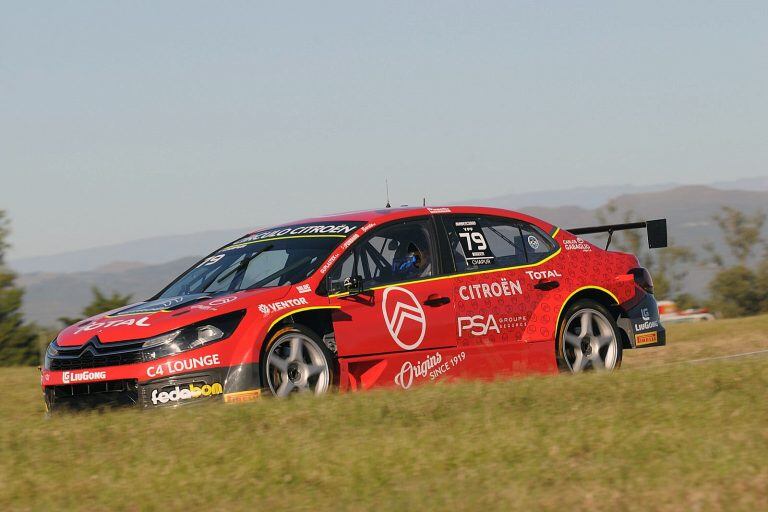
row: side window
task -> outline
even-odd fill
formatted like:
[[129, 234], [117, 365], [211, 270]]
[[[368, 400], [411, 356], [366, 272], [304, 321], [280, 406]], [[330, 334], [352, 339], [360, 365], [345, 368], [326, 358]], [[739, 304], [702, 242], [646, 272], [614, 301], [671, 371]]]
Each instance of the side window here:
[[516, 222], [499, 219], [480, 217], [456, 217], [448, 217], [447, 228], [450, 247], [454, 258], [456, 270], [460, 272], [521, 265], [527, 263], [520, 230]]
[[538, 228], [528, 223], [521, 223], [520, 227], [529, 263], [535, 263], [545, 258], [551, 254], [558, 248], [549, 236], [545, 234]]
[[427, 219], [403, 222], [385, 226], [375, 231], [371, 235], [354, 246], [334, 267], [329, 274], [330, 283], [329, 292], [336, 293], [343, 290], [344, 281], [353, 276], [360, 276], [363, 280], [363, 287], [367, 289], [378, 286], [433, 276], [434, 270], [434, 252], [430, 232], [430, 223]]

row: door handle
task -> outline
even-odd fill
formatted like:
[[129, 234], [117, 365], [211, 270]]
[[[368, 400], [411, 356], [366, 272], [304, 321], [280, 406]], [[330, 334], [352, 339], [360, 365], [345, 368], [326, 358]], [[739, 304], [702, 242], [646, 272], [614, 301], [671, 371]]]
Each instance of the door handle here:
[[423, 304], [430, 307], [439, 307], [450, 303], [450, 298], [441, 296], [437, 294], [431, 294]]
[[553, 281], [541, 281], [534, 285], [533, 288], [544, 291], [549, 291], [558, 288], [560, 284], [559, 281]]

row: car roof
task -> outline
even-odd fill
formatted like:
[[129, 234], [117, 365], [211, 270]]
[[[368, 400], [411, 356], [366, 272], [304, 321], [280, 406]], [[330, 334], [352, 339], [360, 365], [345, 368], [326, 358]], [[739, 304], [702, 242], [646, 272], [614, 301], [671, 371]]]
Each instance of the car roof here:
[[535, 225], [547, 232], [551, 232], [554, 226], [547, 222], [520, 212], [497, 208], [474, 206], [426, 206], [422, 207], [407, 207], [385, 208], [370, 210], [364, 210], [339, 213], [303, 219], [277, 225], [256, 229], [249, 233], [257, 233], [268, 229], [305, 224], [335, 222], [359, 222], [381, 224], [408, 218], [440, 214], [473, 214], [515, 218]]

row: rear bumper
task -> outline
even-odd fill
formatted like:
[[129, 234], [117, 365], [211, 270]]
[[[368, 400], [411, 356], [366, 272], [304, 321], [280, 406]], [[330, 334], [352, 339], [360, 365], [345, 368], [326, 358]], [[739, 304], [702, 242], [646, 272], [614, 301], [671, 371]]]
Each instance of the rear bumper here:
[[[241, 402], [255, 399], [260, 396], [261, 382], [258, 362], [230, 367], [211, 368], [201, 371], [177, 374], [172, 376], [143, 381], [138, 380], [146, 377], [143, 373], [133, 378], [122, 378], [114, 380], [103, 380], [111, 374], [110, 367], [74, 372], [64, 372], [44, 371], [42, 376], [44, 397], [47, 410], [85, 410], [97, 408], [130, 407], [142, 408], [175, 407], [210, 401]], [[121, 374], [125, 375], [126, 367], [120, 367]], [[51, 384], [46, 386], [46, 379]]]
[[617, 323], [621, 329], [625, 332], [630, 348], [641, 348], [661, 346], [666, 345], [666, 332], [660, 320], [657, 302], [653, 295], [645, 292], [640, 292], [645, 295], [639, 300], [621, 306], [622, 313]]

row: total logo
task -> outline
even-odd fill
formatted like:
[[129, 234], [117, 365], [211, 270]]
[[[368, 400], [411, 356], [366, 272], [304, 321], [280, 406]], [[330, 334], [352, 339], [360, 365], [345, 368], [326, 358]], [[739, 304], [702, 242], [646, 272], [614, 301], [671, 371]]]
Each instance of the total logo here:
[[527, 274], [531, 280], [536, 280], [554, 278], [562, 277], [562, 275], [559, 271], [555, 270], [546, 270], [544, 271], [526, 271], [526, 275]]
[[390, 335], [397, 345], [406, 350], [414, 350], [422, 343], [426, 332], [426, 315], [420, 303], [412, 292], [400, 287], [389, 287], [384, 290], [382, 301], [382, 313]]
[[176, 386], [174, 390], [168, 392], [155, 390], [152, 391], [151, 398], [153, 405], [164, 404], [170, 402], [177, 402], [204, 397], [208, 397], [223, 394], [223, 389], [221, 383], [214, 383], [210, 385], [206, 384], [198, 387], [193, 384], [183, 388]]
[[465, 331], [474, 336], [486, 336], [490, 331], [494, 331], [499, 334], [501, 333], [495, 318], [491, 313], [486, 317], [482, 315], [477, 315], [469, 317], [458, 317], [458, 336], [462, 337]]
[[107, 377], [106, 371], [79, 371], [81, 372], [64, 371], [62, 375], [62, 380], [64, 384], [105, 380]]
[[149, 320], [149, 316], [144, 316], [138, 319], [133, 318], [127, 319], [122, 319], [106, 321], [99, 321], [91, 322], [79, 328], [75, 333], [86, 332], [92, 331], [98, 329], [102, 329], [121, 326], [127, 326], [148, 327], [152, 326], [147, 321]]
[[301, 297], [294, 299], [289, 299], [284, 301], [280, 301], [269, 304], [262, 304], [257, 307], [259, 311], [266, 316], [270, 313], [280, 311], [291, 307], [295, 307], [309, 304], [306, 298]]

